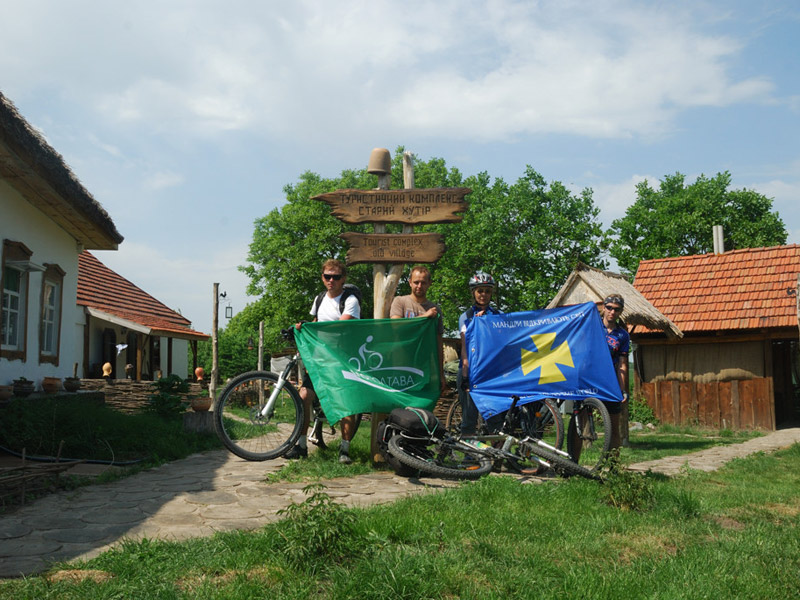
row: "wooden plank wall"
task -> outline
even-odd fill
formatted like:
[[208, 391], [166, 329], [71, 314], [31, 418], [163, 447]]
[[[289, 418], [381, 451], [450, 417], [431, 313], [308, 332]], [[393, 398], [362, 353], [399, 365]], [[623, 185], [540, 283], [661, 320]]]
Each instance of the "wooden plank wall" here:
[[662, 423], [688, 425], [697, 425], [715, 428], [775, 430], [775, 415], [773, 399], [773, 383], [771, 377], [746, 380], [736, 380], [721, 382], [702, 383], [670, 381], [662, 381], [655, 383], [641, 383], [641, 391], [648, 405], [652, 408], [657, 419]]

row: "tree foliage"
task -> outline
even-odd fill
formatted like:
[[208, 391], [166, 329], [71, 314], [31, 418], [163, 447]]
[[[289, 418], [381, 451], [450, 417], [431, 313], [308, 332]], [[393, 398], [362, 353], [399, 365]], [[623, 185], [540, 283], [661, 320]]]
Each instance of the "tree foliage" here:
[[632, 274], [637, 270], [639, 261], [666, 257], [709, 253], [713, 251], [713, 225], [723, 226], [725, 250], [741, 248], [781, 245], [787, 242], [787, 230], [777, 212], [772, 212], [772, 200], [752, 190], [728, 190], [732, 176], [725, 171], [710, 179], [701, 175], [692, 185], [685, 185], [684, 175], [678, 173], [664, 177], [656, 191], [645, 181], [637, 185], [637, 199], [627, 210], [625, 216], [612, 222], [610, 231], [614, 238], [609, 252], [625, 272]]
[[[415, 231], [435, 231], [443, 233], [447, 249], [443, 258], [431, 268], [433, 283], [427, 297], [443, 306], [446, 329], [455, 331], [459, 314], [471, 301], [466, 281], [475, 270], [484, 269], [498, 279], [500, 304], [504, 310], [525, 310], [542, 308], [554, 295], [579, 260], [603, 268], [602, 257], [606, 244], [590, 189], [575, 195], [559, 182], [548, 183], [530, 166], [513, 186], [482, 173], [464, 178], [457, 169], [448, 169], [443, 158], [415, 162], [415, 183], [417, 188], [470, 187], [469, 208], [461, 223], [420, 226]], [[284, 347], [278, 331], [307, 316], [313, 299], [322, 288], [318, 270], [326, 258], [346, 258], [346, 243], [337, 236], [345, 231], [372, 232], [372, 225], [346, 225], [331, 216], [328, 205], [310, 198], [316, 195], [342, 188], [375, 189], [378, 179], [364, 170], [346, 170], [337, 178], [327, 179], [305, 172], [297, 183], [285, 186], [286, 204], [256, 221], [247, 265], [241, 268], [250, 278], [248, 293], [258, 298], [228, 324], [231, 331], [257, 331], [259, 319], [265, 321], [265, 345], [273, 351]], [[356, 265], [348, 269], [348, 280], [363, 290], [362, 315], [372, 315], [372, 265]], [[402, 148], [398, 148], [393, 157], [391, 188], [402, 188]], [[406, 279], [410, 264], [397, 294], [409, 293]], [[387, 232], [400, 231], [400, 226], [387, 225]]]

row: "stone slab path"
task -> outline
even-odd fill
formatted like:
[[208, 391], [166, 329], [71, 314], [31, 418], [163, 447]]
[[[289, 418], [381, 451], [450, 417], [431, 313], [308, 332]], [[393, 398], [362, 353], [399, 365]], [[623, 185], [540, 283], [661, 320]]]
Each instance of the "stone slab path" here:
[[[295, 502], [302, 502], [305, 498], [302, 489], [307, 483], [265, 483], [266, 475], [281, 468], [286, 461], [248, 462], [221, 450], [196, 455], [108, 484], [98, 484], [45, 496], [0, 518], [0, 579], [43, 572], [53, 562], [92, 558], [125, 539], [155, 538], [181, 540], [236, 529], [256, 529], [279, 518], [277, 512]], [[459, 483], [433, 478], [401, 478], [387, 471], [376, 471], [365, 475], [324, 481], [328, 494], [347, 506], [366, 506], [390, 502], [403, 497], [455, 487]], [[685, 463], [694, 469], [713, 470], [733, 458], [760, 451], [770, 452], [800, 441], [800, 428], [779, 431], [739, 444], [711, 449], [693, 454], [632, 465], [632, 469], [643, 471], [650, 469], [670, 475], [677, 474]], [[525, 483], [540, 483], [543, 478], [518, 476]]]

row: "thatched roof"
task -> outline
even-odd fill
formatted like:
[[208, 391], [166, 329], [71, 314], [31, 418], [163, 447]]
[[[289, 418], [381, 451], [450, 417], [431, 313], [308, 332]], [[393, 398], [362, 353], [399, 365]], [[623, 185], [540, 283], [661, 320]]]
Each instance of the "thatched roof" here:
[[63, 159], [21, 115], [11, 101], [0, 92], [0, 176], [13, 187], [28, 201], [64, 229], [87, 249], [116, 249], [123, 239], [109, 215], [84, 187], [66, 164]]
[[650, 329], [664, 331], [668, 337], [683, 337], [681, 330], [669, 319], [660, 312], [620, 274], [601, 270], [579, 262], [554, 299], [548, 304], [548, 308], [569, 304], [575, 304], [585, 302], [602, 302], [608, 295], [617, 294], [624, 298], [625, 304], [621, 317], [622, 321], [629, 325], [644, 325]]

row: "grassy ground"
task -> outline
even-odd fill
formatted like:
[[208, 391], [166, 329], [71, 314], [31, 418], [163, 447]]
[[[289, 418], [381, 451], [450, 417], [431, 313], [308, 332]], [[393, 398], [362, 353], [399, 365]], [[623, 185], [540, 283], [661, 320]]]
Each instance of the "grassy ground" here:
[[141, 598], [357, 598], [361, 599], [426, 598], [749, 598], [794, 599], [800, 592], [800, 444], [781, 452], [738, 459], [715, 473], [688, 472], [672, 479], [621, 472], [605, 484], [576, 478], [537, 485], [522, 485], [510, 478], [495, 475], [451, 490], [369, 509], [351, 510], [334, 503], [321, 489], [310, 490], [306, 502], [293, 506], [284, 521], [251, 533], [235, 532], [183, 543], [156, 541], [130, 542], [89, 562], [55, 570], [46, 576], [0, 583], [0, 598]]

